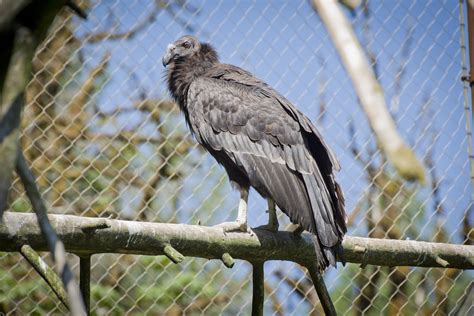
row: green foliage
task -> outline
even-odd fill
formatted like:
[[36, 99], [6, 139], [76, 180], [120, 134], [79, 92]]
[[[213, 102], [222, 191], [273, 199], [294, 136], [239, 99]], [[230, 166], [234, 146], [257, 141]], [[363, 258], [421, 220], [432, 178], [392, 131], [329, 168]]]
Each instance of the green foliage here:
[[64, 313], [66, 310], [46, 283], [29, 265], [20, 254], [6, 253], [0, 253], [0, 311], [6, 314], [13, 309], [18, 315], [43, 315], [55, 309], [59, 313]]
[[[122, 313], [126, 312], [160, 314], [173, 309], [181, 310], [186, 309], [193, 310], [197, 302], [216, 312], [220, 310], [219, 303], [228, 300], [227, 294], [222, 300], [223, 290], [241, 287], [234, 281], [229, 279], [225, 274], [220, 272], [221, 264], [206, 264], [206, 260], [200, 259], [186, 258], [182, 264], [176, 265], [170, 262], [166, 257], [134, 256], [117, 256], [113, 255], [98, 260], [99, 264], [116, 259], [133, 262], [133, 264], [126, 266], [117, 266], [119, 271], [113, 271], [121, 276], [117, 279], [107, 276], [98, 284], [94, 284], [92, 288], [92, 300], [95, 311], [106, 310], [112, 313]], [[218, 303], [211, 303], [218, 297]], [[93, 270], [93, 280], [95, 273], [99, 270]], [[208, 277], [212, 275], [212, 280]], [[116, 269], [115, 265], [112, 270]]]

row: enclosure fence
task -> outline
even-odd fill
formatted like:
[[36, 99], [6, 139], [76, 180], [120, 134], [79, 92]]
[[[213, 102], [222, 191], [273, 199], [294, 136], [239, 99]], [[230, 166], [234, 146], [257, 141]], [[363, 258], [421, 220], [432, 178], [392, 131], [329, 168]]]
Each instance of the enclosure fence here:
[[[37, 183], [50, 213], [56, 214], [162, 223], [180, 223], [210, 226], [236, 218], [238, 193], [232, 190], [224, 171], [192, 138], [177, 107], [167, 94], [161, 58], [168, 44], [185, 34], [194, 34], [217, 49], [223, 62], [241, 66], [273, 86], [306, 114], [316, 125], [339, 159], [343, 169], [336, 175], [345, 193], [350, 236], [472, 245], [473, 237], [472, 186], [469, 153], [472, 115], [467, 82], [460, 79], [466, 75], [466, 4], [461, 1], [364, 1], [354, 11], [344, 8], [384, 90], [386, 102], [402, 136], [423, 163], [426, 175], [426, 184], [406, 182], [395, 172], [380, 149], [326, 30], [309, 1], [142, 1], [84, 1], [79, 4], [89, 17], [85, 21], [66, 8], [58, 15], [46, 40], [39, 48], [33, 62], [33, 78], [27, 86], [20, 141], [25, 157], [37, 178]], [[96, 315], [123, 314], [176, 315], [186, 314], [227, 315], [250, 314], [252, 291], [252, 267], [248, 262], [237, 260], [230, 270], [221, 261], [187, 257], [177, 265], [165, 256], [118, 254], [112, 252], [91, 257], [91, 312]], [[466, 315], [474, 313], [473, 274], [471, 270], [401, 266], [392, 267], [349, 264], [327, 271], [324, 277], [338, 314]], [[0, 252], [0, 314], [63, 314], [68, 310], [20, 253]], [[321, 313], [321, 305], [306, 270], [294, 262], [270, 261], [264, 265], [265, 315], [317, 315]], [[19, 179], [15, 178], [9, 195], [9, 212], [31, 212], [31, 206]], [[266, 224], [266, 202], [252, 191], [249, 203], [249, 219], [251, 227]], [[71, 254], [68, 259], [78, 277], [79, 258]], [[290, 225], [286, 216], [279, 211], [280, 230]], [[50, 254], [45, 253], [42, 257], [51, 264]]]

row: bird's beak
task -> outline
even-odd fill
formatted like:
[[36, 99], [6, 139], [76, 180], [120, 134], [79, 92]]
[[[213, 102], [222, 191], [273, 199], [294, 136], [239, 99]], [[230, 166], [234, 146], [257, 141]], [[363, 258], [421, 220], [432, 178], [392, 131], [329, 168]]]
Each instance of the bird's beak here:
[[166, 67], [176, 55], [174, 52], [174, 45], [170, 45], [172, 44], [168, 45], [166, 53], [163, 57], [162, 60], [163, 65], [166, 69]]
[[173, 57], [173, 56], [174, 55], [169, 52], [168, 52], [163, 56], [162, 60], [163, 66], [166, 68], [167, 65], [169, 64]]

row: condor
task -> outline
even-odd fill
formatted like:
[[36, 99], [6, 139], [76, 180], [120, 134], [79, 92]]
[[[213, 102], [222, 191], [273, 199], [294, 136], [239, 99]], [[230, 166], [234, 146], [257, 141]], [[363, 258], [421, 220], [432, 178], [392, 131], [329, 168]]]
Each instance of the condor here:
[[247, 198], [251, 186], [269, 202], [269, 223], [264, 227], [274, 231], [279, 228], [275, 210], [275, 204], [296, 224], [313, 235], [319, 269], [323, 270], [330, 265], [336, 265], [336, 253], [341, 257], [342, 248], [341, 243], [346, 230], [346, 219], [343, 194], [334, 177], [333, 171], [340, 169], [338, 161], [310, 120], [274, 89], [248, 72], [236, 66], [220, 63], [216, 52], [209, 44], [201, 43], [193, 36], [185, 36], [168, 46], [167, 51], [163, 58], [163, 64], [167, 69], [167, 80], [169, 91], [179, 106], [192, 133], [200, 144], [224, 167], [232, 184], [239, 190], [241, 195], [237, 221], [220, 224], [225, 231], [247, 231]]

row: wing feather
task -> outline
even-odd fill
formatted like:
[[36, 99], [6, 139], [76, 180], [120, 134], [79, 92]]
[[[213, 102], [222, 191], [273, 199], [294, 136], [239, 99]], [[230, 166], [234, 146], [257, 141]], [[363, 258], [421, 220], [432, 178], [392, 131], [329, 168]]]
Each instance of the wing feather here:
[[318, 153], [325, 157], [324, 158], [329, 160], [332, 167], [336, 170], [340, 170], [340, 165], [335, 155], [329, 146], [324, 141], [320, 133], [306, 116], [302, 113], [289, 101], [266, 83], [254, 77], [251, 73], [233, 65], [225, 64], [221, 64], [220, 67], [214, 67], [209, 70], [208, 76], [232, 82], [236, 82], [254, 87], [258, 87], [262, 90], [261, 93], [276, 100], [295, 120], [299, 121], [304, 130], [309, 133], [314, 135], [313, 140], [314, 140], [320, 143]]
[[226, 155], [226, 169], [230, 175], [229, 168], [236, 168], [249, 179], [249, 183], [263, 196], [272, 198], [284, 213], [290, 217], [291, 221], [302, 225], [304, 229], [316, 235], [319, 243], [316, 249], [323, 252], [328, 263], [335, 264], [335, 250], [340, 244], [345, 228], [345, 215], [343, 207], [342, 193], [332, 175], [332, 168], [338, 168], [337, 161], [308, 119], [275, 91], [245, 73], [223, 72], [227, 74], [211, 78], [198, 78], [191, 85], [188, 91], [188, 104], [194, 105], [188, 107], [190, 127], [206, 147]]

